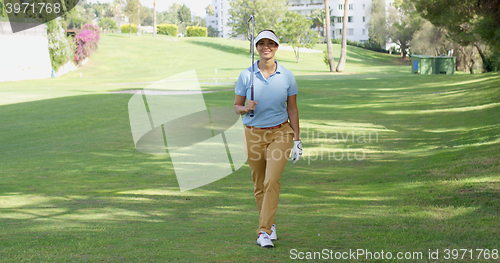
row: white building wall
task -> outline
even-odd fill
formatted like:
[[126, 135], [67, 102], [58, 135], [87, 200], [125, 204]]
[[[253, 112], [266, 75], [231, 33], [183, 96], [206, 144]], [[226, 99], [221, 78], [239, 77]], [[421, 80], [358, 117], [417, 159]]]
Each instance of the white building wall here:
[[0, 22], [0, 82], [7, 81], [11, 81], [50, 78], [52, 73], [52, 69], [48, 47], [47, 31], [45, 24], [40, 25], [17, 33], [13, 33], [9, 22]]
[[348, 6], [344, 7], [345, 2], [346, 1], [340, 0], [330, 0], [331, 15], [334, 17], [334, 29], [335, 27], [334, 38], [337, 39], [341, 39], [342, 37], [341, 31], [343, 27], [343, 23], [344, 9], [347, 8], [348, 12], [347, 34], [346, 39], [363, 43], [369, 40], [368, 31], [369, 27], [368, 23], [370, 14], [371, 0], [352, 0], [348, 2]]

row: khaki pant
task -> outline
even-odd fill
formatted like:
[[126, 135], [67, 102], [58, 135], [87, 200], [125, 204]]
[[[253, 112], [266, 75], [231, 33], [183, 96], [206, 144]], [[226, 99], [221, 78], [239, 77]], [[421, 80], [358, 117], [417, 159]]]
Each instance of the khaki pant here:
[[275, 216], [278, 206], [280, 187], [280, 180], [291, 151], [293, 146], [294, 132], [288, 122], [279, 128], [264, 130], [245, 128], [245, 144], [246, 142], [245, 152], [247, 155], [247, 160], [250, 167], [254, 186], [254, 194], [260, 217], [258, 233], [264, 231], [271, 235], [271, 227], [275, 222]]

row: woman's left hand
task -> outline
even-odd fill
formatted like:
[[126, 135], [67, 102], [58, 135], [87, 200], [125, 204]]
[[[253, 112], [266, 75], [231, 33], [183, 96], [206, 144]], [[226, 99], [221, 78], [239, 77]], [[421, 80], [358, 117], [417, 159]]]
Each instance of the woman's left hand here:
[[292, 151], [291, 158], [294, 164], [295, 163], [300, 159], [300, 158], [303, 152], [302, 149], [302, 145], [301, 140], [295, 140], [294, 143]]

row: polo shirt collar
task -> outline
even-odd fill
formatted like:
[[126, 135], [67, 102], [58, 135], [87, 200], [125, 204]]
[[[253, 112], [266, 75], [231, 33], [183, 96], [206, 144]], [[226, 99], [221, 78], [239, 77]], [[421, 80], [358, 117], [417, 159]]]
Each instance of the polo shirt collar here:
[[[276, 74], [281, 74], [281, 72], [283, 69], [283, 67], [279, 64], [277, 60], [275, 60], [275, 62], [277, 65], [276, 71], [271, 75]], [[261, 72], [258, 66], [258, 64], [260, 60], [259, 59], [256, 63], [255, 61], [254, 68], [254, 74], [258, 74], [256, 73]]]

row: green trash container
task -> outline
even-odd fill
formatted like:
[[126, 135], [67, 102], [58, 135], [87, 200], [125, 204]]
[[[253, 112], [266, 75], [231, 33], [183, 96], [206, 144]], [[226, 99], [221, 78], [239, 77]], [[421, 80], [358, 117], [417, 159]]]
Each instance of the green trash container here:
[[445, 56], [436, 57], [436, 59], [435, 74], [455, 74], [455, 57]]
[[414, 55], [411, 57], [412, 73], [415, 74], [434, 74], [435, 70], [435, 64], [436, 58], [431, 56], [421, 55]]

